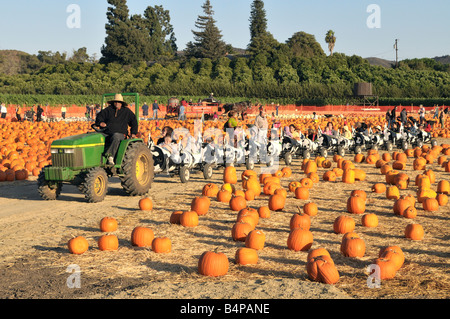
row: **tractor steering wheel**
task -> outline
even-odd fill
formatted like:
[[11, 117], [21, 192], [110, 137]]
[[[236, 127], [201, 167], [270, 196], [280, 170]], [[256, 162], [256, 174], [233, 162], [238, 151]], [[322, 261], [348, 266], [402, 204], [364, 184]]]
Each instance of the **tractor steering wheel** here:
[[99, 133], [103, 133], [106, 129], [106, 127], [103, 128], [95, 124], [92, 124], [91, 127], [93, 130]]

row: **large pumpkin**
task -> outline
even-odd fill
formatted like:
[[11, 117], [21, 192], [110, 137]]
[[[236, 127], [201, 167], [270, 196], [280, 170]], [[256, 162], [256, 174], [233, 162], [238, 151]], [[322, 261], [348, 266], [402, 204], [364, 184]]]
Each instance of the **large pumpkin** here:
[[198, 270], [199, 274], [206, 276], [210, 276], [214, 277], [223, 276], [227, 274], [229, 267], [229, 263], [228, 259], [224, 253], [211, 251], [207, 251], [202, 254], [199, 259], [198, 264]]
[[224, 171], [223, 175], [223, 179], [224, 183], [235, 184], [237, 183], [237, 176], [235, 167], [231, 166], [227, 166]]
[[280, 211], [284, 208], [285, 204], [285, 197], [279, 194], [274, 194], [269, 197], [269, 199], [268, 206], [271, 211]]
[[133, 246], [142, 247], [151, 247], [152, 242], [154, 238], [154, 234], [153, 230], [147, 227], [139, 226], [138, 226], [133, 229], [131, 236], [131, 242]]
[[347, 238], [343, 238], [341, 245], [341, 251], [344, 256], [349, 257], [363, 257], [365, 253], [365, 249], [366, 249], [364, 240], [360, 238], [357, 238], [352, 236], [352, 237]]
[[330, 256], [325, 255], [321, 255], [312, 258], [307, 261], [306, 267], [308, 276], [311, 280], [321, 282], [327, 284], [336, 284], [339, 280], [339, 273], [333, 261]]
[[365, 204], [365, 200], [363, 197], [357, 196], [350, 196], [347, 200], [347, 210], [349, 213], [356, 214], [362, 214], [364, 213], [366, 208]]
[[288, 249], [296, 251], [308, 251], [311, 247], [313, 243], [313, 237], [312, 233], [308, 230], [300, 228], [297, 228], [290, 231], [287, 242]]
[[210, 201], [209, 197], [205, 196], [197, 196], [196, 198], [195, 196], [191, 203], [191, 211], [195, 211], [199, 216], [205, 215], [208, 213], [210, 205]]

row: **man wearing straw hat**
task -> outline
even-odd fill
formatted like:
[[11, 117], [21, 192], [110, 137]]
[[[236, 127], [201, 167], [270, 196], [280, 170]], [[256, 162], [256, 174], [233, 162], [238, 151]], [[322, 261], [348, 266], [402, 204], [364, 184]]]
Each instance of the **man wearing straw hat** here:
[[128, 104], [123, 100], [123, 96], [120, 94], [116, 94], [113, 100], [107, 102], [108, 106], [97, 115], [95, 125], [105, 129], [103, 133], [104, 133], [106, 137], [105, 150], [104, 154], [108, 159], [108, 165], [114, 165], [114, 159], [121, 141], [125, 139], [128, 134], [128, 125], [131, 129], [131, 137], [134, 138], [138, 132], [138, 123], [135, 115], [127, 106]]

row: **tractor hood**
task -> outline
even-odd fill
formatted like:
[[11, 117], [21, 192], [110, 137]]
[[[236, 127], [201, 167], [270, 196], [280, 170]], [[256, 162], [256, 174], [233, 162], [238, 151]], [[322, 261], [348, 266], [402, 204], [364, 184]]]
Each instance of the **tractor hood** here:
[[51, 148], [73, 148], [88, 147], [103, 146], [105, 142], [105, 136], [99, 133], [87, 133], [62, 138], [52, 142]]

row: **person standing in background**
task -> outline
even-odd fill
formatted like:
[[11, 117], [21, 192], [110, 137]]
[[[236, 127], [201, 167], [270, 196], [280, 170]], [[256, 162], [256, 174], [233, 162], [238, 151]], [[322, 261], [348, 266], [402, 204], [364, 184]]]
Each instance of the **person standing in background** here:
[[142, 105], [143, 117], [146, 119], [148, 119], [148, 113], [149, 107], [146, 102], [145, 102], [143, 106]]
[[7, 113], [7, 109], [4, 103], [1, 103], [0, 110], [1, 114], [1, 118], [4, 119], [6, 118]]
[[185, 107], [183, 103], [179, 106], [179, 113], [178, 120], [185, 120], [186, 118], [185, 111]]
[[424, 124], [425, 122], [425, 109], [422, 104], [421, 106], [420, 104], [419, 113], [419, 122], [420, 124]]
[[64, 120], [66, 118], [66, 114], [67, 110], [65, 105], [63, 105], [61, 109], [61, 115]]
[[158, 114], [159, 106], [157, 102], [157, 100], [155, 100], [152, 106], [153, 115], [153, 119], [158, 119]]
[[38, 122], [42, 121], [42, 113], [44, 112], [43, 108], [39, 105], [37, 106], [36, 117], [36, 121]]
[[22, 118], [22, 114], [23, 112], [21, 106], [18, 104], [16, 108], [16, 117], [19, 122], [21, 122]]

